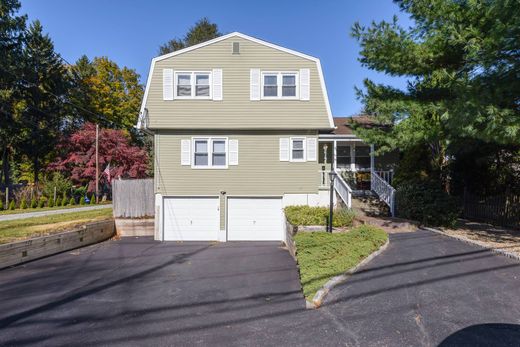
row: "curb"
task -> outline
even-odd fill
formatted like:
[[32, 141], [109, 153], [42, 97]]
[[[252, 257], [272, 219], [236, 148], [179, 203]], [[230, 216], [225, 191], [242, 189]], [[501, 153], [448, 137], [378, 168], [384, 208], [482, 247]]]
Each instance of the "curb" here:
[[312, 301], [306, 300], [306, 309], [317, 309], [322, 305], [325, 298], [328, 293], [336, 286], [344, 282], [350, 278], [358, 269], [368, 263], [381, 253], [388, 247], [389, 243], [389, 237], [386, 242], [377, 250], [372, 253], [355, 266], [345, 272], [344, 274], [336, 276], [327, 281], [321, 289], [317, 291], [317, 292], [313, 298]]
[[459, 237], [458, 236], [450, 235], [446, 233], [441, 230], [423, 226], [423, 227], [419, 228], [421, 229], [432, 232], [461, 241], [465, 243], [470, 244], [476, 246], [480, 248], [486, 249], [498, 254], [501, 255], [520, 261], [520, 256], [504, 250], [500, 249], [491, 248], [487, 246], [482, 245], [474, 241]]

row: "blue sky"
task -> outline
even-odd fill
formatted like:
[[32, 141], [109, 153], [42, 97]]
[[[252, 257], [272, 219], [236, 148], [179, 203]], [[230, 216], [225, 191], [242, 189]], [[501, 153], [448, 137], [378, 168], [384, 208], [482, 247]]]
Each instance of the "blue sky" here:
[[346, 116], [358, 113], [363, 106], [355, 97], [354, 86], [361, 86], [364, 78], [401, 87], [405, 87], [405, 81], [368, 70], [357, 61], [359, 48], [356, 41], [350, 36], [350, 28], [357, 21], [368, 26], [373, 21], [390, 20], [394, 14], [398, 15], [401, 23], [407, 26], [411, 23], [407, 17], [399, 13], [396, 5], [389, 0], [324, 0], [286, 1], [282, 0], [238, 1], [199, 0], [195, 1], [107, 0], [72, 1], [68, 0], [22, 0], [21, 13], [27, 13], [30, 20], [39, 19], [53, 40], [57, 51], [68, 61], [72, 63], [85, 53], [90, 59], [96, 56], [107, 56], [122, 66], [133, 68], [141, 75], [141, 81], [145, 83], [151, 59], [157, 55], [159, 45], [174, 37], [182, 37], [189, 27], [202, 17], [207, 16], [213, 22], [217, 23], [221, 32], [226, 33], [237, 31], [295, 50], [320, 58], [324, 73], [333, 115]]

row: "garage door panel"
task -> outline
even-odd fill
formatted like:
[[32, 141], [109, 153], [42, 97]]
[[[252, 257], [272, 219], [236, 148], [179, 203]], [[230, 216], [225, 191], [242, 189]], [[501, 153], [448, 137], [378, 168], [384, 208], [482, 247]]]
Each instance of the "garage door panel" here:
[[190, 198], [164, 198], [164, 240], [197, 241], [218, 240], [219, 220], [219, 198]]
[[238, 241], [283, 240], [283, 235], [282, 220], [283, 216], [281, 199], [277, 198], [228, 198], [228, 240], [233, 241]]

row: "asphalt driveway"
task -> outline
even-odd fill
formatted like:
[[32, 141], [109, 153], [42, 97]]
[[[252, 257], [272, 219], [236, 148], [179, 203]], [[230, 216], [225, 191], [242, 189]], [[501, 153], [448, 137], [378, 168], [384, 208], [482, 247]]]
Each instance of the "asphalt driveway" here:
[[438, 346], [482, 345], [515, 346], [520, 340], [520, 263], [515, 261], [443, 236], [424, 231], [414, 233], [392, 234], [389, 248], [346, 283], [333, 291], [320, 310], [305, 310], [296, 266], [289, 254], [276, 243], [261, 242], [213, 243], [159, 243], [147, 238], [133, 238], [107, 242], [0, 271], [0, 345], [124, 345], [161, 346], [165, 345], [300, 346]]

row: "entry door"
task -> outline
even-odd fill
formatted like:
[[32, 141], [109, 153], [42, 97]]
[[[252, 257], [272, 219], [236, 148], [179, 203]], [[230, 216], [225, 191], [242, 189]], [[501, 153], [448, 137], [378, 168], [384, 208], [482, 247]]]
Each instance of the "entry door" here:
[[282, 202], [281, 198], [228, 198], [228, 240], [233, 241], [249, 241], [272, 240], [279, 241], [283, 240], [283, 223]]
[[198, 197], [177, 197], [173, 198], [164, 198], [164, 240], [185, 241], [212, 241], [218, 239], [219, 225], [219, 199], [215, 197], [202, 198]]

